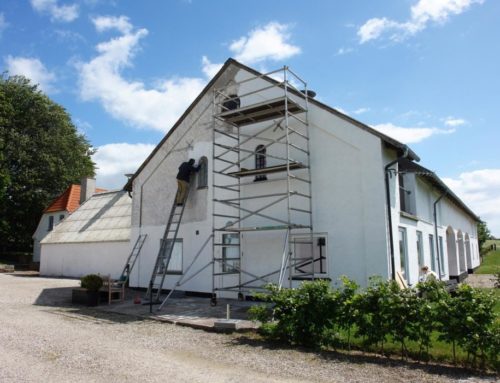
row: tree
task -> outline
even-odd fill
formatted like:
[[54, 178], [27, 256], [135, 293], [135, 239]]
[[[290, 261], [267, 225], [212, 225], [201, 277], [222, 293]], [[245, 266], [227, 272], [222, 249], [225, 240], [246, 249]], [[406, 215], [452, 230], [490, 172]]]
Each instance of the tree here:
[[479, 245], [479, 249], [482, 249], [483, 246], [486, 241], [486, 240], [491, 239], [491, 234], [489, 230], [486, 222], [482, 221], [480, 221], [477, 225], [478, 237]]
[[77, 183], [84, 176], [93, 176], [95, 172], [91, 156], [93, 152], [89, 142], [77, 131], [65, 109], [51, 100], [27, 79], [21, 76], [8, 76], [3, 73], [0, 77], [0, 251], [32, 251], [32, 235], [44, 210], [51, 201], [60, 194], [72, 183]]

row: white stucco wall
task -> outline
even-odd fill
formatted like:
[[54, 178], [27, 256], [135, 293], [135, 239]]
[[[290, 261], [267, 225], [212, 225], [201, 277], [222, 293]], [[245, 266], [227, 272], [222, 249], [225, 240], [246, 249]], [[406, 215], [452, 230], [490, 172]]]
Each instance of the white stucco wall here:
[[[388, 276], [387, 237], [386, 233], [384, 180], [381, 139], [314, 105], [310, 105], [309, 114], [310, 125], [314, 231], [327, 237], [328, 277], [335, 280], [341, 275], [347, 275], [363, 285], [371, 275]], [[177, 128], [135, 179], [133, 185], [133, 203], [131, 248], [139, 233], [149, 234], [130, 281], [131, 286], [147, 287], [167, 219], [177, 187], [175, 181], [178, 165], [189, 158], [205, 156], [209, 159], [209, 190], [197, 190], [193, 184], [178, 237], [183, 239], [184, 269], [188, 265], [212, 231], [212, 110], [212, 95], [210, 91]], [[279, 268], [283, 251], [284, 231], [243, 233], [241, 238], [242, 268], [252, 274], [260, 275]], [[211, 292], [211, 269], [209, 268], [183, 286], [183, 290]], [[242, 195], [252, 195], [257, 187], [259, 194], [271, 193], [280, 188], [280, 181], [265, 181], [242, 188]], [[212, 256], [212, 247], [208, 246], [202, 254], [194, 270], [208, 263]], [[268, 147], [268, 154], [282, 155], [278, 145]], [[251, 218], [246, 224], [266, 225], [262, 218]], [[276, 206], [273, 216], [284, 217], [287, 211]], [[178, 277], [168, 277], [164, 288], [170, 288]], [[284, 132], [279, 130], [269, 131], [268, 138], [275, 138]], [[226, 275], [225, 282], [236, 281], [236, 277]], [[252, 155], [245, 167], [254, 168]], [[252, 209], [254, 202], [248, 201], [245, 206]], [[269, 158], [268, 166], [279, 161]], [[250, 134], [254, 128], [250, 127], [244, 132]], [[268, 280], [277, 281], [277, 274]], [[243, 282], [251, 276], [243, 275]], [[297, 153], [295, 159], [302, 160]], [[229, 74], [220, 81], [230, 78]], [[269, 97], [276, 96], [270, 92]], [[275, 176], [268, 175], [269, 180]]]
[[[33, 262], [40, 262], [40, 255], [41, 249], [40, 242], [49, 232], [49, 217], [52, 216], [54, 220], [54, 227], [58, 224], [65, 218], [70, 214], [66, 211], [61, 211], [57, 212], [49, 213], [44, 213], [42, 216], [35, 232], [33, 235], [34, 244], [33, 251]], [[63, 217], [61, 220], [61, 216]]]
[[[439, 198], [442, 192], [432, 187], [430, 183], [425, 181], [425, 177], [410, 175], [414, 180], [414, 200], [416, 208], [416, 216], [400, 213], [399, 206], [399, 193], [397, 176], [392, 178], [391, 189], [392, 193], [391, 200], [392, 204], [395, 259], [396, 269], [400, 270], [400, 259], [398, 233], [398, 227], [406, 228], [407, 237], [408, 257], [408, 283], [412, 285], [417, 283], [420, 275], [420, 266], [418, 261], [417, 240], [417, 232], [422, 232], [423, 244], [424, 264], [432, 268], [431, 254], [435, 254], [434, 270], [438, 275], [440, 270], [442, 279], [446, 280], [452, 277], [456, 277], [479, 266], [479, 256], [476, 223], [474, 219], [460, 207], [453, 203], [448, 197], [444, 197], [437, 205], [438, 230], [438, 238], [435, 238], [435, 233], [433, 211], [434, 202]], [[456, 240], [460, 230], [464, 239], [463, 243], [450, 242], [447, 233], [448, 227], [452, 229]], [[459, 246], [461, 246], [465, 259], [465, 269], [460, 270], [459, 263]], [[444, 250], [439, 261], [437, 258], [439, 242], [441, 236]], [[431, 251], [429, 236], [432, 236], [434, 245]], [[450, 253], [449, 249], [455, 249], [454, 254]], [[465, 241], [466, 234], [469, 239], [468, 244]], [[467, 247], [470, 243], [470, 254]]]
[[112, 278], [118, 278], [124, 266], [129, 253], [129, 244], [127, 240], [122, 242], [104, 242], [82, 243], [44, 244], [41, 245], [41, 253], [40, 274], [44, 276], [80, 277], [92, 273], [100, 274], [105, 276], [110, 274]]

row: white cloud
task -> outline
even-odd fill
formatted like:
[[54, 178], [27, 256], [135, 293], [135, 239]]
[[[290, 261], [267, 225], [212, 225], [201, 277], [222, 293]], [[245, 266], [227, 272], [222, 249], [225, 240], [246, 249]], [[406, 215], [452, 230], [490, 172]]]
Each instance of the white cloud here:
[[34, 9], [38, 12], [42, 13], [46, 13], [50, 15], [52, 21], [71, 22], [78, 18], [79, 14], [79, 8], [77, 4], [63, 5], [58, 5], [58, 0], [31, 0], [31, 4]]
[[38, 84], [41, 89], [46, 92], [54, 92], [53, 82], [57, 79], [54, 73], [49, 71], [45, 66], [38, 58], [19, 57], [15, 57], [8, 55], [5, 61], [8, 72], [12, 75], [22, 75], [30, 79], [33, 84]]
[[358, 115], [363, 114], [370, 111], [370, 108], [364, 107], [362, 107], [357, 109], [352, 112], [353, 114]]
[[463, 125], [467, 123], [467, 121], [463, 119], [459, 118], [455, 118], [450, 116], [451, 117], [447, 117], [444, 121], [444, 124], [447, 126], [455, 127]]
[[120, 36], [101, 43], [96, 46], [97, 54], [90, 62], [78, 63], [80, 95], [85, 100], [96, 100], [100, 102], [106, 111], [116, 118], [137, 127], [152, 128], [166, 133], [189, 104], [199, 93], [205, 84], [206, 80], [201, 78], [175, 77], [158, 81], [155, 87], [148, 88], [142, 81], [130, 81], [123, 77], [122, 70], [132, 65], [132, 60], [139, 47], [140, 40], [149, 34], [146, 29], [140, 29], [128, 28], [126, 18], [96, 18], [95, 25], [102, 30], [113, 28], [123, 32]]
[[3, 32], [8, 26], [9, 25], [5, 19], [5, 17], [3, 13], [0, 13], [0, 38]]
[[92, 157], [97, 166], [96, 175], [96, 181], [99, 187], [110, 189], [117, 189], [123, 187], [127, 180], [124, 175], [130, 173], [134, 173], [155, 147], [155, 145], [138, 143], [137, 144], [121, 143], [112, 143], [98, 147], [96, 152]]
[[474, 4], [482, 4], [484, 0], [419, 0], [416, 4], [411, 7], [411, 14], [410, 19], [405, 22], [400, 22], [385, 18], [374, 18], [370, 19], [359, 28], [357, 33], [361, 44], [380, 38], [384, 34], [389, 33], [389, 39], [395, 41], [400, 41], [426, 28], [430, 22], [443, 23], [447, 21], [451, 15], [461, 14]]
[[289, 25], [283, 24], [276, 22], [271, 22], [264, 26], [256, 28], [249, 32], [247, 36], [243, 36], [232, 42], [229, 48], [235, 55], [235, 59], [247, 64], [252, 64], [268, 60], [279, 61], [291, 57], [300, 53], [301, 49], [297, 46], [293, 45], [288, 42], [290, 38], [289, 29]]
[[444, 130], [435, 128], [407, 127], [400, 127], [395, 125], [391, 123], [385, 123], [383, 124], [373, 125], [372, 127], [377, 130], [399, 141], [407, 144], [412, 143], [417, 143], [422, 141], [434, 135], [439, 134], [450, 134], [456, 131], [453, 129]]
[[469, 207], [487, 223], [493, 235], [500, 237], [500, 169], [482, 169], [460, 174], [457, 178], [444, 178], [443, 180]]
[[205, 75], [209, 78], [210, 78], [214, 77], [216, 73], [220, 70], [223, 65], [222, 63], [213, 63], [209, 60], [207, 56], [203, 56], [202, 59], [202, 70]]
[[355, 50], [352, 48], [346, 48], [342, 47], [338, 49], [336, 55], [339, 56], [348, 54], [353, 52]]
[[109, 30], [115, 29], [124, 34], [130, 33], [133, 28], [132, 24], [130, 22], [128, 17], [122, 15], [118, 17], [112, 16], [99, 16], [91, 19], [95, 27], [98, 32], [103, 32]]

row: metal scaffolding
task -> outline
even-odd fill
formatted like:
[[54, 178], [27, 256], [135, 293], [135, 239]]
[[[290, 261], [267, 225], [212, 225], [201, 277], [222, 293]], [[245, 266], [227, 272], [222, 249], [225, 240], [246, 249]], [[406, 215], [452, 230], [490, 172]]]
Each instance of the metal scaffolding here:
[[[270, 281], [269, 277], [275, 276], [281, 288], [287, 279], [290, 288], [294, 279], [314, 279], [314, 265], [317, 260], [314, 255], [313, 232], [310, 150], [307, 83], [286, 66], [278, 70], [255, 76], [249, 75], [241, 79], [232, 81], [224, 87], [213, 91], [212, 209], [213, 221], [212, 302], [216, 303], [218, 293], [224, 291], [237, 292], [240, 299], [245, 293], [261, 288]], [[283, 247], [280, 266], [261, 275], [251, 274], [242, 259], [242, 237], [243, 233], [269, 230], [281, 231], [283, 235]], [[245, 253], [245, 262], [253, 256]]]

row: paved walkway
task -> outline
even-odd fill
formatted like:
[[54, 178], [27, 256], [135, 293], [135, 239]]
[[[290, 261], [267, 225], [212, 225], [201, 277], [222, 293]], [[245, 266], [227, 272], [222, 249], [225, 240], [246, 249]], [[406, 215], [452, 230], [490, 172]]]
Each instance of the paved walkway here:
[[494, 275], [488, 274], [470, 274], [466, 280], [466, 281], [470, 286], [478, 288], [495, 288], [494, 283], [495, 279]]
[[210, 298], [190, 297], [186, 297], [170, 298], [159, 312], [159, 305], [153, 305], [151, 314], [149, 305], [138, 304], [134, 304], [134, 298], [143, 296], [145, 292], [139, 292], [132, 290], [127, 290], [126, 299], [123, 303], [113, 303], [109, 305], [103, 304], [97, 307], [99, 310], [137, 316], [210, 331], [217, 329], [219, 322], [226, 323], [227, 315], [227, 305], [229, 305], [230, 318], [231, 322], [237, 331], [247, 331], [256, 329], [257, 325], [248, 319], [247, 311], [252, 304], [251, 302], [242, 302], [234, 300], [219, 299], [217, 306], [210, 306]]

